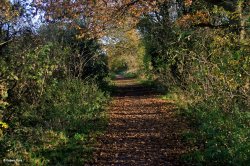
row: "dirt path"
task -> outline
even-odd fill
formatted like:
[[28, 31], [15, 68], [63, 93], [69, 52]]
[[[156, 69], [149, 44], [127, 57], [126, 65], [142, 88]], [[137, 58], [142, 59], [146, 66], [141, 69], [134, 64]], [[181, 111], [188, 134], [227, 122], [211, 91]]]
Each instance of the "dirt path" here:
[[186, 128], [186, 124], [175, 115], [176, 109], [173, 103], [170, 101], [159, 99], [159, 95], [154, 90], [145, 87], [137, 83], [136, 80], [131, 80], [121, 79], [116, 81], [117, 89], [116, 97], [114, 95], [109, 111], [110, 120], [107, 132], [99, 139], [100, 143], [94, 155], [95, 162], [91, 165], [168, 165], [183, 165], [180, 161], [180, 156], [187, 151], [186, 147], [181, 141], [181, 134]]

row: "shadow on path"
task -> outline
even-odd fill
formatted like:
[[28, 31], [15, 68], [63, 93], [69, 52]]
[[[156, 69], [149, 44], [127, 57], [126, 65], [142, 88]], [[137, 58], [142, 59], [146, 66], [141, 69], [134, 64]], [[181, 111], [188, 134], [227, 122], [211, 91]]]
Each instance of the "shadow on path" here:
[[184, 165], [180, 161], [181, 154], [187, 153], [188, 149], [181, 140], [181, 134], [187, 130], [187, 124], [176, 115], [176, 106], [170, 101], [159, 99], [159, 93], [153, 89], [142, 85], [133, 79], [120, 79], [115, 81], [117, 88], [116, 93], [113, 97], [113, 100], [108, 111], [110, 119], [107, 131], [104, 135], [100, 137], [98, 145], [94, 154], [94, 162], [90, 165]]

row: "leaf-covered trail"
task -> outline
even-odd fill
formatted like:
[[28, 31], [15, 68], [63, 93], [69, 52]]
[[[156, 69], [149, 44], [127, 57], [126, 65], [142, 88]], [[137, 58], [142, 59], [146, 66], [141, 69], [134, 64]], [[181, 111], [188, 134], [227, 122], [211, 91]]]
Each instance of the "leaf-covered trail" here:
[[187, 126], [183, 120], [176, 116], [176, 109], [173, 103], [170, 101], [160, 99], [158, 94], [152, 89], [139, 84], [136, 80], [130, 79], [120, 79], [116, 81], [117, 89], [116, 95], [114, 97], [108, 112], [110, 119], [107, 131], [104, 135], [100, 137], [96, 152], [94, 154], [94, 161], [93, 165], [182, 165], [180, 161], [180, 156], [188, 150], [188, 149], [181, 140], [181, 133], [187, 129]]

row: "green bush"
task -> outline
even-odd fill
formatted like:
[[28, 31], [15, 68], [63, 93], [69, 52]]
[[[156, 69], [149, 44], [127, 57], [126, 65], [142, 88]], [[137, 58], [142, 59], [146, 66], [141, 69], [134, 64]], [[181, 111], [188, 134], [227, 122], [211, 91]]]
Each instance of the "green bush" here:
[[91, 154], [96, 136], [105, 129], [107, 121], [105, 114], [103, 111], [108, 100], [108, 95], [99, 90], [96, 84], [92, 82], [87, 83], [76, 79], [70, 79], [62, 81], [53, 82], [47, 87], [39, 105], [35, 107], [31, 107], [28, 105], [23, 106], [19, 109], [24, 109], [22, 114], [19, 118], [18, 126], [13, 127], [11, 133], [6, 133], [1, 139], [1, 158], [18, 159], [22, 159], [25, 163], [35, 165], [54, 165], [58, 164], [62, 165], [77, 164], [82, 164], [91, 159]]
[[244, 112], [240, 111], [236, 106], [231, 112], [225, 112], [219, 109], [216, 104], [211, 105], [212, 103], [203, 103], [192, 107], [185, 111], [185, 116], [192, 120], [192, 126], [194, 126], [194, 130], [185, 136], [190, 143], [197, 147], [193, 152], [185, 157], [188, 162], [205, 165], [248, 165], [250, 161], [250, 120], [250, 113], [246, 111]]
[[[70, 128], [75, 123], [80, 122], [80, 123], [86, 119], [91, 119], [98, 118], [100, 111], [104, 109], [104, 105], [107, 101], [107, 94], [99, 90], [99, 89], [95, 83], [84, 83], [83, 81], [74, 79], [63, 81], [59, 81], [55, 83], [48, 87], [43, 99], [42, 106], [42, 113], [45, 113], [45, 115], [40, 115], [49, 119], [53, 123], [56, 121], [61, 125], [62, 129], [65, 129], [65, 125]], [[75, 124], [78, 126], [80, 125]]]
[[134, 78], [138, 77], [138, 74], [134, 72], [125, 72], [124, 75], [125, 78]]

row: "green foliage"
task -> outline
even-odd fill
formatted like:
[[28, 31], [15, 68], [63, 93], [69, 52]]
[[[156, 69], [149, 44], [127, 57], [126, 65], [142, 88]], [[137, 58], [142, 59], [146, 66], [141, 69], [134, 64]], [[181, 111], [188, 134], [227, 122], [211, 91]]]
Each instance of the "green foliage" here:
[[[66, 26], [60, 29], [56, 23], [52, 27], [46, 26], [36, 34], [29, 32], [22, 33], [13, 40], [0, 49], [1, 54], [0, 59], [0, 145], [0, 159], [19, 159], [27, 165], [77, 165], [82, 164], [91, 159], [91, 154], [95, 141], [96, 136], [105, 129], [107, 121], [103, 111], [108, 100], [108, 94], [102, 91], [105, 87], [108, 81], [106, 77], [108, 73], [106, 58], [101, 52], [100, 48], [96, 40], [92, 39], [86, 40], [85, 39], [77, 40], [75, 37], [76, 32]], [[3, 160], [0, 160], [0, 165], [4, 165]]]
[[237, 107], [229, 113], [222, 112], [220, 109], [213, 105], [205, 103], [203, 103], [190, 108], [185, 112], [185, 116], [192, 120], [192, 125], [196, 127], [196, 130], [186, 135], [186, 139], [195, 146], [198, 146], [196, 151], [185, 157], [186, 161], [188, 162], [205, 165], [247, 165], [250, 160], [250, 137], [249, 139], [250, 131], [250, 125], [249, 123], [250, 119], [249, 112], [241, 112]]
[[94, 79], [99, 84], [105, 84], [105, 78], [108, 77], [108, 72], [107, 56], [103, 54], [100, 45], [96, 39], [76, 39], [77, 30], [73, 28], [69, 25], [65, 25], [62, 27], [60, 27], [60, 24], [52, 24], [47, 26], [41, 27], [39, 32], [41, 36], [45, 40], [53, 43], [57, 43], [59, 47], [66, 48], [68, 52], [68, 56], [64, 56], [65, 58], [65, 67], [67, 71], [67, 75], [71, 75], [78, 78], [84, 79], [89, 78]]
[[41, 105], [46, 106], [42, 109], [46, 116], [40, 115], [46, 119], [47, 115], [50, 121], [61, 126], [60, 128], [62, 129], [66, 126], [70, 128], [74, 128], [74, 123], [79, 123], [79, 121], [86, 119], [93, 119], [100, 114], [100, 111], [103, 110], [103, 106], [107, 99], [107, 95], [103, 92], [99, 91], [97, 85], [92, 83], [84, 83], [78, 80], [65, 80], [67, 81], [60, 82], [53, 84], [47, 88], [47, 92], [44, 95], [44, 99]]
[[111, 35], [107, 37], [106, 42], [105, 49], [107, 53], [108, 59], [108, 63], [110, 71], [116, 73], [116, 74], [129, 73], [135, 73], [142, 69], [142, 61], [144, 52], [144, 48], [140, 40], [139, 39], [139, 35], [136, 29], [132, 29], [128, 30], [124, 27], [123, 29], [119, 29], [111, 31], [113, 33], [108, 35]]
[[3, 117], [2, 116], [4, 112], [5, 112], [7, 107], [9, 104], [10, 103], [6, 102], [6, 98], [8, 97], [7, 87], [3, 85], [0, 84], [0, 138], [1, 138], [3, 134], [3, 130], [7, 129], [8, 128], [8, 124], [2, 121]]
[[55, 82], [46, 88], [40, 104], [36, 107], [32, 108], [28, 105], [19, 109], [24, 109], [22, 114], [19, 118], [19, 124], [14, 128], [12, 127], [14, 135], [5, 134], [1, 141], [1, 157], [6, 158], [19, 158], [32, 165], [52, 165], [59, 164], [63, 165], [68, 164], [81, 164], [91, 159], [92, 146], [95, 142], [95, 138], [103, 129], [104, 131], [107, 122], [105, 115], [102, 111], [108, 100], [108, 96], [101, 92], [95, 84], [91, 83], [85, 83], [80, 80], [67, 80], [65, 81]]
[[125, 72], [124, 75], [125, 78], [134, 78], [138, 77], [138, 73], [130, 72]]
[[[194, 122], [190, 125], [194, 128], [189, 138], [196, 147], [193, 151], [187, 158], [191, 164], [204, 165], [246, 165], [250, 162], [249, 155], [250, 150], [249, 141], [249, 112], [250, 104], [249, 95], [250, 90], [249, 83], [250, 59], [249, 55], [250, 51], [249, 42], [249, 26], [245, 21], [249, 14], [249, 6], [241, 9], [245, 11], [236, 11], [232, 12], [234, 9], [224, 4], [220, 4], [220, 6], [213, 5], [213, 2], [201, 2], [195, 1], [190, 7], [180, 6], [177, 20], [171, 20], [170, 15], [170, 10], [171, 2], [159, 3], [160, 10], [147, 16], [142, 19], [139, 25], [139, 29], [142, 34], [146, 52], [144, 60], [146, 70], [154, 73], [154, 77], [170, 91], [171, 95], [166, 95], [165, 98], [173, 100], [184, 110], [189, 110], [183, 114]], [[204, 19], [201, 13], [208, 13]], [[241, 8], [238, 3], [237, 10]], [[240, 26], [246, 25], [245, 29]]]
[[125, 60], [126, 59], [117, 59], [113, 60], [110, 69], [111, 67], [111, 71], [113, 71], [115, 73], [121, 73], [126, 71], [127, 69], [128, 71], [128, 65]]

